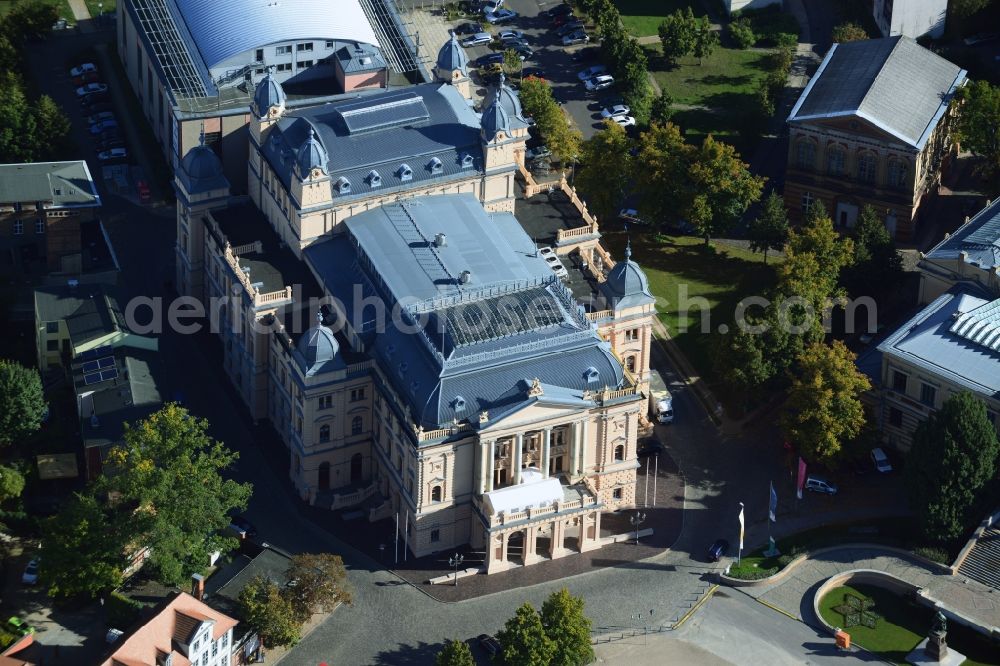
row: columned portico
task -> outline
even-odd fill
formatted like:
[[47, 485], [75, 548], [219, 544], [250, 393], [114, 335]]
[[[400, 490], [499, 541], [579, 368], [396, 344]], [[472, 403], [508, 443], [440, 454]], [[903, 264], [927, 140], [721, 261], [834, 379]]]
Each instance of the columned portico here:
[[515, 438], [513, 471], [512, 476], [512, 481], [514, 485], [521, 484], [522, 459], [523, 455], [522, 450], [524, 442], [524, 437], [523, 433], [518, 433]]
[[542, 472], [546, 477], [549, 476], [551, 449], [551, 436], [552, 430], [549, 426], [544, 429], [542, 448], [542, 461], [541, 468]]

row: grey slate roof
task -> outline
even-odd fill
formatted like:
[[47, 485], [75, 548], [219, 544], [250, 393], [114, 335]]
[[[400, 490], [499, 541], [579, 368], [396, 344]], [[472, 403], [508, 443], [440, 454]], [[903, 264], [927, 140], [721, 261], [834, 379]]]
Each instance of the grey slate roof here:
[[[344, 313], [365, 339], [400, 396], [409, 401], [414, 421], [429, 429], [474, 416], [483, 410], [500, 413], [527, 400], [527, 387], [536, 376], [545, 384], [578, 392], [620, 386], [624, 378], [621, 366], [565, 288], [551, 272], [511, 213], [487, 214], [472, 194], [424, 196], [349, 217], [345, 224], [349, 233], [305, 248], [305, 258], [328, 289], [344, 306]], [[355, 313], [358, 298], [380, 297], [395, 313], [378, 328], [371, 312]], [[465, 285], [457, 279], [465, 269], [473, 275]], [[433, 244], [438, 233], [444, 234], [444, 245]], [[597, 371], [596, 377], [587, 377], [590, 367]]]
[[976, 215], [947, 238], [943, 240], [925, 255], [929, 260], [958, 260], [963, 252], [967, 253], [965, 261], [985, 269], [1000, 267], [1000, 198]]
[[461, 71], [464, 75], [468, 76], [468, 57], [464, 49], [459, 43], [453, 30], [451, 31], [449, 40], [440, 48], [437, 55], [436, 64], [438, 68], [447, 72], [451, 72], [457, 70]]
[[287, 100], [286, 95], [281, 85], [269, 72], [258, 84], [254, 92], [254, 103], [255, 111], [259, 118], [266, 118], [268, 111], [272, 107], [283, 107]]
[[989, 396], [1000, 396], [1000, 352], [952, 330], [957, 318], [989, 304], [987, 300], [978, 297], [960, 288], [955, 288], [939, 297], [886, 339], [878, 348], [884, 355], [900, 358], [969, 390]]
[[176, 175], [181, 181], [189, 194], [199, 194], [215, 190], [228, 189], [230, 185], [223, 173], [223, 168], [220, 160], [211, 148], [202, 143], [187, 152]]
[[615, 310], [641, 306], [655, 302], [648, 285], [648, 280], [644, 273], [637, 263], [631, 260], [631, 249], [629, 243], [626, 248], [624, 260], [617, 262], [608, 273], [607, 279], [599, 286]]
[[[332, 194], [335, 200], [347, 200], [367, 196], [376, 191], [382, 193], [402, 190], [484, 171], [478, 119], [463, 97], [451, 85], [435, 83], [414, 86], [401, 91], [381, 92], [285, 114], [262, 146], [263, 155], [287, 188], [290, 182], [295, 158], [311, 126], [328, 154], [327, 171], [331, 177]], [[350, 192], [342, 194], [333, 185], [341, 176], [350, 182]], [[467, 154], [472, 161], [462, 161]]]
[[28, 163], [24, 164], [0, 164], [0, 203], [25, 203], [46, 202], [46, 208], [72, 208], [101, 206], [101, 201], [86, 162], [80, 161]]
[[367, 44], [360, 43], [350, 46], [344, 46], [336, 51], [336, 56], [343, 71], [348, 74], [365, 72], [378, 71], [387, 68], [387, 64], [379, 49]]
[[499, 94], [499, 89], [494, 89], [492, 100], [483, 112], [481, 119], [481, 126], [485, 139], [492, 140], [498, 133], [502, 133], [507, 136], [511, 136], [511, 121], [510, 116], [501, 101]]
[[872, 123], [914, 148], [921, 149], [944, 112], [956, 88], [965, 81], [966, 71], [924, 48], [908, 37], [898, 36], [833, 45], [791, 112], [788, 122], [796, 122], [844, 116], [856, 116]]

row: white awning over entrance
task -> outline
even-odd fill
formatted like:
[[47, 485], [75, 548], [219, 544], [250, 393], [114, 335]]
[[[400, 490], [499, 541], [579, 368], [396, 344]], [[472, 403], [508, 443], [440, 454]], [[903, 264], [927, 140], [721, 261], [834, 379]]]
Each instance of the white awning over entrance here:
[[542, 478], [540, 472], [529, 470], [522, 470], [522, 476], [524, 480], [521, 484], [507, 487], [486, 493], [484, 497], [493, 514], [502, 513], [519, 512], [531, 508], [540, 508], [549, 506], [555, 502], [562, 500], [564, 496], [563, 487], [559, 480], [554, 478]]

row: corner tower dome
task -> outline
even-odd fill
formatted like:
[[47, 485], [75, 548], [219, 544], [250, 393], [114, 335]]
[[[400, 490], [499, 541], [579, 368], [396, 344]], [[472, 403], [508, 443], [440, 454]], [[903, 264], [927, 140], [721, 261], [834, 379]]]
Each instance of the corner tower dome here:
[[510, 123], [510, 118], [500, 101], [499, 89], [494, 94], [492, 102], [482, 114], [481, 125], [482, 130], [485, 140], [490, 141], [494, 140], [497, 135], [502, 132], [506, 136], [511, 136]]
[[450, 39], [440, 49], [437, 55], [436, 65], [439, 70], [446, 72], [460, 71], [464, 76], [468, 76], [468, 57], [464, 49], [459, 43], [453, 29], [450, 33]]
[[500, 103], [510, 118], [514, 118], [523, 119], [522, 108], [520, 103], [518, 94], [505, 84], [505, 75], [501, 72], [499, 78], [499, 82], [496, 92], [499, 98]]
[[223, 168], [221, 162], [215, 152], [204, 143], [204, 131], [202, 130], [199, 144], [187, 152], [181, 163], [181, 167], [178, 177], [181, 181], [188, 194], [197, 194], [222, 189], [228, 189], [230, 185], [223, 173]]
[[312, 376], [324, 370], [326, 365], [335, 360], [339, 350], [339, 345], [330, 329], [322, 324], [322, 315], [319, 315], [317, 324], [303, 335], [300, 340], [297, 348], [303, 359], [306, 376]]
[[649, 289], [648, 280], [644, 273], [637, 263], [631, 260], [630, 241], [625, 248], [625, 259], [616, 263], [614, 267], [608, 273], [606, 281], [601, 285], [605, 294], [612, 302], [615, 310], [643, 305], [656, 302]]
[[308, 138], [299, 149], [297, 154], [296, 161], [300, 179], [304, 180], [311, 176], [314, 169], [319, 169], [324, 175], [328, 175], [327, 169], [328, 155], [326, 150], [321, 141], [318, 139], [312, 126], [310, 125], [308, 131]]
[[253, 105], [253, 112], [258, 119], [268, 118], [271, 108], [277, 108], [279, 114], [285, 110], [286, 96], [280, 84], [274, 79], [269, 71], [265, 76], [258, 84], [254, 94]]

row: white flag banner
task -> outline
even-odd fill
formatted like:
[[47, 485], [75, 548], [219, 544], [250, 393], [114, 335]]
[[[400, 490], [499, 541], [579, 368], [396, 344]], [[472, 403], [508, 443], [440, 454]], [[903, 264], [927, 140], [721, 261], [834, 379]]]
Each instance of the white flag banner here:
[[744, 505], [741, 501], [740, 504], [739, 521], [740, 525], [739, 542], [739, 548], [741, 552], [744, 546], [744, 530], [745, 526], [744, 519]]

